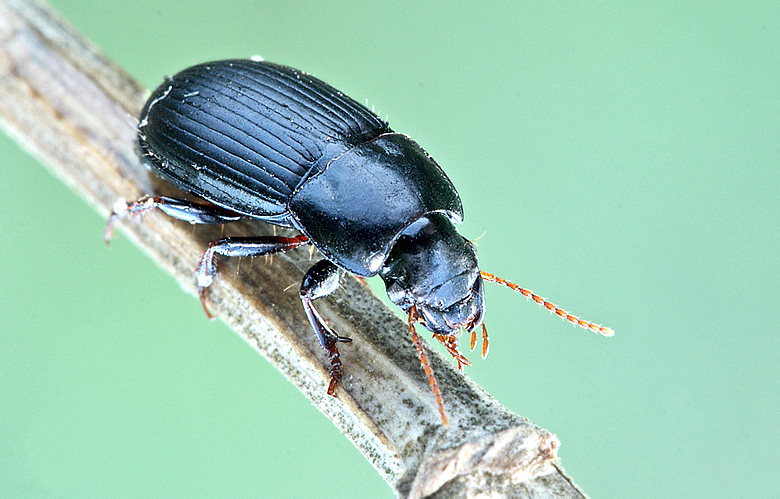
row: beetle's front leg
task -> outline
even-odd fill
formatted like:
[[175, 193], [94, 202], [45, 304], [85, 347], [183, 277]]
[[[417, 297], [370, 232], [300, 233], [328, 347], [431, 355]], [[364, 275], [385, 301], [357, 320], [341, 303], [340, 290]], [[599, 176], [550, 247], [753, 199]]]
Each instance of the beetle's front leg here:
[[303, 279], [300, 290], [300, 296], [307, 316], [322, 346], [328, 353], [331, 365], [330, 370], [330, 383], [327, 391], [328, 395], [335, 396], [335, 389], [342, 376], [342, 365], [337, 347], [338, 342], [351, 342], [350, 338], [338, 336], [327, 325], [313, 306], [312, 301], [332, 293], [338, 288], [343, 271], [328, 260], [321, 260], [309, 269]]

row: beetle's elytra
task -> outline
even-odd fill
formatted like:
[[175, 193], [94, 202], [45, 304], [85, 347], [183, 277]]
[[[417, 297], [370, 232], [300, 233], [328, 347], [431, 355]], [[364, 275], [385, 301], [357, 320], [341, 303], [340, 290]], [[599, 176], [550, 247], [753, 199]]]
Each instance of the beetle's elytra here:
[[478, 327], [482, 329], [484, 356], [487, 352], [487, 335], [484, 325], [483, 280], [500, 283], [520, 292], [568, 321], [607, 336], [613, 331], [571, 315], [529, 291], [478, 269], [475, 247], [454, 229], [464, 216], [459, 195], [442, 169], [418, 144], [405, 135], [393, 132], [385, 122], [360, 104], [320, 80], [289, 67], [253, 60], [224, 60], [193, 66], [164, 81], [150, 96], [139, 118], [138, 141], [143, 158], [154, 172], [178, 188], [209, 201], [203, 204], [165, 197], [145, 197], [133, 203], [117, 202], [106, 229], [107, 241], [115, 220], [132, 215], [142, 215], [157, 207], [172, 217], [197, 224], [218, 224], [248, 217], [299, 230], [299, 237], [224, 238], [211, 243], [199, 261], [196, 274], [202, 304], [208, 315], [207, 291], [217, 273], [216, 256], [260, 256], [288, 250], [311, 243], [326, 257], [309, 269], [299, 290], [304, 310], [331, 363], [328, 393], [333, 395], [343, 372], [337, 344], [351, 340], [337, 335], [322, 320], [311, 302], [336, 290], [344, 270], [365, 277], [380, 274], [391, 300], [408, 315], [410, 333], [436, 398], [443, 423], [447, 424], [441, 396], [414, 325], [421, 321], [457, 360], [459, 368], [469, 363], [458, 351], [457, 335], [461, 331], [470, 331], [473, 350]]

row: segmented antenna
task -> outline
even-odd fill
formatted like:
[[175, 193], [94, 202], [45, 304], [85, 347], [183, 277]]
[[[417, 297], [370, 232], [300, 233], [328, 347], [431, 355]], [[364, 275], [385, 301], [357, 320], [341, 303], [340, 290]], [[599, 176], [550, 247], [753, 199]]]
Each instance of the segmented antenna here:
[[423, 368], [425, 372], [437, 403], [438, 408], [443, 425], [448, 427], [448, 419], [444, 407], [443, 399], [432, 369], [428, 357], [423, 348], [420, 338], [415, 329], [415, 324], [419, 317], [415, 306], [413, 304], [409, 310], [409, 316], [408, 323], [410, 332], [412, 336], [413, 342]]
[[516, 284], [487, 272], [480, 271], [483, 280], [503, 285], [523, 295], [527, 298], [532, 300], [544, 308], [575, 325], [607, 337], [614, 336], [614, 330], [595, 323], [583, 320], [569, 313], [527, 289], [523, 288]]

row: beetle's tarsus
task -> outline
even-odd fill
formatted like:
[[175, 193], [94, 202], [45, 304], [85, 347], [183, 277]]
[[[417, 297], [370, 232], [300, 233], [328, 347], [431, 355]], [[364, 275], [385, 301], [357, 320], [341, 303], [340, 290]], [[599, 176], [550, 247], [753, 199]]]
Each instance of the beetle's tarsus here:
[[[327, 390], [327, 394], [336, 398], [335, 390], [341, 379], [343, 374], [342, 367], [342, 363], [340, 359], [340, 355], [334, 343], [334, 345], [328, 350], [329, 356], [329, 360], [331, 364], [331, 367], [329, 371], [330, 377], [330, 382]], [[338, 337], [340, 341], [342, 337]]]
[[[145, 210], [139, 209], [139, 206], [146, 206], [149, 196], [144, 196], [137, 201], [130, 204], [123, 198], [118, 198], [112, 206], [112, 211], [107, 220], [106, 226], [104, 230], [104, 241], [107, 246], [111, 247], [110, 242], [113, 236], [113, 229], [116, 222], [120, 219], [127, 217], [128, 215], [143, 214]], [[148, 207], [144, 209], [148, 211]]]

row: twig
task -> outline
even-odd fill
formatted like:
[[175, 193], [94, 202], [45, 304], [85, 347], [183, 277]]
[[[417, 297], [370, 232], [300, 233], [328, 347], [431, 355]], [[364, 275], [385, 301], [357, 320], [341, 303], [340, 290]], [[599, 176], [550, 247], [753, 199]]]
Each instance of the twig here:
[[[235, 263], [224, 261], [224, 271], [209, 296], [219, 316], [269, 360], [317, 406], [367, 458], [399, 496], [471, 496], [480, 492], [516, 496], [583, 496], [581, 492], [560, 469], [556, 455], [559, 443], [555, 436], [506, 409], [434, 351], [428, 351], [444, 397], [451, 425], [442, 427], [435, 401], [402, 320], [355, 279], [347, 279], [341, 294], [317, 305], [334, 329], [354, 340], [341, 349], [346, 372], [336, 399], [325, 395], [329, 364], [304, 316], [295, 287], [287, 289], [291, 283], [299, 283], [309, 263], [306, 252], [274, 258], [273, 263], [241, 267], [240, 274], [228, 271]], [[118, 196], [130, 198], [148, 193], [174, 194], [172, 188], [152, 177], [139, 163], [134, 149], [136, 117], [144, 101], [145, 90], [44, 5], [30, 0], [0, 0], [0, 125], [105, 216]], [[129, 238], [194, 294], [193, 265], [209, 240], [219, 238], [219, 227], [195, 231], [161, 214], [151, 214], [143, 222], [121, 224]], [[246, 234], [268, 234], [270, 227], [257, 223], [242, 223], [237, 227]]]

